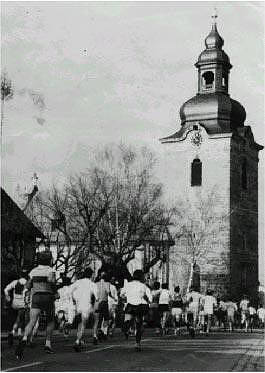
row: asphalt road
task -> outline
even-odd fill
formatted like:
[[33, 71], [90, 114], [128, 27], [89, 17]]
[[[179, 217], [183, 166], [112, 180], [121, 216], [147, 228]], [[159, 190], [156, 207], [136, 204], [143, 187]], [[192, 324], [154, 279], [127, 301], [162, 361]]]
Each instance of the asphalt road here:
[[91, 337], [87, 336], [87, 343], [81, 353], [74, 352], [72, 347], [74, 340], [74, 335], [66, 339], [60, 336], [55, 336], [53, 345], [56, 355], [46, 355], [43, 350], [43, 339], [37, 338], [35, 348], [26, 348], [24, 359], [18, 362], [14, 355], [14, 348], [9, 348], [6, 342], [2, 342], [2, 370], [9, 371], [264, 371], [264, 334], [259, 333], [228, 333], [216, 332], [207, 337], [199, 334], [195, 339], [190, 339], [186, 334], [176, 337], [172, 335], [161, 337], [155, 336], [152, 330], [148, 330], [143, 338], [142, 351], [137, 353], [134, 348], [134, 338], [130, 337], [129, 342], [125, 341], [120, 333], [115, 337], [96, 346], [91, 343]]

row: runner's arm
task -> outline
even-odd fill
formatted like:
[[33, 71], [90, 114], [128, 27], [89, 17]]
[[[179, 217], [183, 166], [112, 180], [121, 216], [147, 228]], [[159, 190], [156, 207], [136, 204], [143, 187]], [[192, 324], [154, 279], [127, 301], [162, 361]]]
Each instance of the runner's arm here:
[[4, 290], [5, 296], [8, 301], [10, 300], [10, 297], [9, 292], [13, 290], [15, 288], [17, 281], [18, 280], [15, 280], [13, 281], [9, 284], [8, 284]]

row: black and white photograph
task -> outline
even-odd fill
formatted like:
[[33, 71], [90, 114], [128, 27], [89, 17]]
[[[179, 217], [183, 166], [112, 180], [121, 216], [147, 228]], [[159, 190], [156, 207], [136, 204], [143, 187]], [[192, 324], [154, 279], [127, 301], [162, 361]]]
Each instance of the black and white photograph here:
[[265, 270], [265, 126], [264, 69], [265, 3], [261, 1], [1, 1], [1, 371], [9, 372], [264, 372]]

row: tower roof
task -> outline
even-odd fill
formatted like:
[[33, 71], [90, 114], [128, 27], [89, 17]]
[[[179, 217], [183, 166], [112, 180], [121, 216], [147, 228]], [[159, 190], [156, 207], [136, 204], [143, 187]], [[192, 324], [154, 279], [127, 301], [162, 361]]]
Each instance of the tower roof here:
[[205, 45], [207, 49], [222, 49], [223, 44], [224, 46], [224, 41], [222, 37], [219, 34], [217, 28], [216, 22], [215, 21], [212, 25], [212, 28], [208, 36], [206, 37], [205, 41]]
[[196, 66], [198, 70], [198, 91], [196, 95], [184, 103], [180, 109], [181, 129], [173, 135], [160, 140], [172, 140], [179, 141], [185, 137], [185, 133], [190, 130], [196, 122], [199, 122], [209, 134], [224, 133], [232, 132], [243, 126], [246, 118], [246, 113], [244, 107], [238, 102], [232, 99], [229, 94], [229, 72], [232, 67], [228, 56], [223, 49], [224, 41], [217, 29], [216, 21], [217, 15], [212, 16], [213, 20], [210, 32], [205, 39], [205, 48], [199, 56]]

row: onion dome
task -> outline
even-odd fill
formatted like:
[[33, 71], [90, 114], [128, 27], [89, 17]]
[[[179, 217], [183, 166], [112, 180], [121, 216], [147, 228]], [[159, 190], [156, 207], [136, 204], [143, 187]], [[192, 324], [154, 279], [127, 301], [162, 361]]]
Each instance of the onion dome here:
[[211, 31], [205, 40], [205, 45], [207, 49], [221, 49], [224, 44], [224, 41], [222, 37], [218, 34], [216, 23], [213, 23]]
[[222, 93], [208, 93], [210, 94], [196, 95], [181, 106], [180, 111], [181, 125], [187, 124], [191, 122], [199, 121], [203, 123], [205, 127], [210, 132], [219, 132], [218, 128], [223, 131], [230, 131], [239, 126], [243, 126], [246, 118], [246, 113], [244, 107], [238, 102], [230, 98], [230, 96]]

